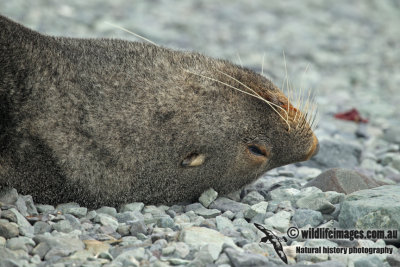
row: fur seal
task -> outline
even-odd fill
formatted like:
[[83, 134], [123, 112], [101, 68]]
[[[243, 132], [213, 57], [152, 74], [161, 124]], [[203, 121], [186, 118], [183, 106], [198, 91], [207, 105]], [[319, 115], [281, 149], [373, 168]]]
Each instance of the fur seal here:
[[111, 39], [79, 39], [47, 36], [31, 30], [0, 15], [0, 185], [15, 187], [20, 193], [33, 195], [35, 202], [52, 204], [73, 201], [89, 207], [105, 205], [114, 206], [127, 202], [164, 203], [169, 204], [186, 200], [193, 201], [205, 190], [211, 187], [222, 194], [235, 190], [253, 181], [266, 171], [279, 166], [308, 159], [318, 151], [318, 141], [310, 126], [309, 116], [294, 107], [283, 93], [265, 77], [224, 60], [215, 59], [191, 52], [180, 52], [145, 43]]

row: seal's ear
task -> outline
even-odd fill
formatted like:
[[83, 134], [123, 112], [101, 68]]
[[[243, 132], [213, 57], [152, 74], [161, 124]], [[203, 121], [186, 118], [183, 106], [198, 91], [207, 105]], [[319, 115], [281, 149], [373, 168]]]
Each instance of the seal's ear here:
[[181, 166], [186, 167], [194, 167], [199, 166], [203, 164], [205, 160], [205, 156], [204, 154], [192, 153], [186, 157], [186, 158], [182, 160], [181, 165]]

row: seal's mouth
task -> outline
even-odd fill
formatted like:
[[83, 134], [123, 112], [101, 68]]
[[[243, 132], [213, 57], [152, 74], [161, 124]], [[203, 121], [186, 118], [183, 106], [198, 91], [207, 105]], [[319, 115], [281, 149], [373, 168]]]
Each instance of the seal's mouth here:
[[320, 145], [319, 144], [317, 137], [313, 134], [313, 141], [309, 151], [307, 155], [305, 160], [308, 160], [317, 154], [319, 150]]

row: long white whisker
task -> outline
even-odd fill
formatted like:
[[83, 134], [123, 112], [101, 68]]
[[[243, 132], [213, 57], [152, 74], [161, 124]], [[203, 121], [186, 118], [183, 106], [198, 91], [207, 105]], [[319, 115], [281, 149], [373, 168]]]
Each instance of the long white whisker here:
[[192, 72], [188, 70], [185, 69], [183, 70], [194, 75], [201, 77], [217, 82], [226, 86], [233, 89], [238, 91], [256, 98], [261, 100], [261, 101], [265, 102], [282, 118], [287, 124], [290, 130], [290, 124], [285, 119], [273, 106], [274, 105], [282, 109], [282, 108], [277, 105], [266, 100], [259, 95], [252, 89], [242, 83], [229, 75], [218, 70], [217, 71], [233, 79], [239, 83], [244, 86], [248, 89], [255, 93], [256, 94], [252, 94], [237, 88], [226, 83], [210, 77], [196, 73]]
[[287, 95], [288, 93], [287, 100], [288, 98], [287, 111], [287, 120], [289, 119], [289, 115], [290, 99], [290, 95], [291, 93], [289, 85], [289, 80], [288, 76], [287, 67], [286, 59], [284, 49], [283, 52], [283, 56], [284, 60], [285, 72], [286, 86], [288, 91]]
[[237, 52], [236, 54], [238, 58], [240, 64], [243, 69], [243, 64], [239, 53]]
[[106, 21], [105, 23], [110, 25], [121, 30], [122, 30], [135, 36], [152, 44], [156, 46], [160, 46], [159, 45], [152, 41], [142, 36], [140, 36], [140, 35], [128, 30], [127, 29], [117, 25], [111, 23]]
[[265, 55], [265, 51], [263, 54], [262, 60], [261, 71], [261, 75], [265, 74], [263, 72], [264, 67]]
[[230, 78], [237, 82], [243, 86], [247, 89], [251, 91], [258, 96], [259, 99], [267, 103], [286, 123], [288, 125], [288, 129], [290, 132], [290, 125], [288, 119], [284, 119], [282, 115], [276, 110], [271, 106], [274, 106], [280, 109], [284, 112], [286, 113], [286, 110], [278, 105], [275, 104], [263, 98], [254, 90], [245, 84], [233, 77], [229, 75], [228, 74], [218, 70], [215, 70], [226, 76], [229, 78]]

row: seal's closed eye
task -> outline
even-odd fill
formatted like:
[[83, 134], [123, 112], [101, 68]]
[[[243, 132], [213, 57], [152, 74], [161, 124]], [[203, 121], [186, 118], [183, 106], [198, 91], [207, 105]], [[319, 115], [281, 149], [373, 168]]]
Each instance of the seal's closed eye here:
[[265, 149], [259, 146], [255, 145], [248, 145], [248, 148], [251, 153], [257, 156], [262, 156], [266, 157], [267, 156], [266, 153]]

